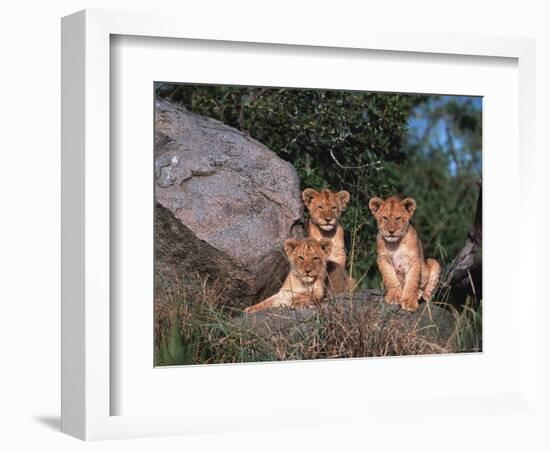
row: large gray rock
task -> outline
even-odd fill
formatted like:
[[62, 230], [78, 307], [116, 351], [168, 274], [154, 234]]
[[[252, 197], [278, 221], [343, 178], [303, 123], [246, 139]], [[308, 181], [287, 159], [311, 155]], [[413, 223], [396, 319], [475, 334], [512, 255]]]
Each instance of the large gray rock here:
[[194, 114], [182, 107], [163, 99], [156, 99], [155, 140], [156, 200], [167, 209], [199, 238], [228, 255], [232, 259], [252, 268], [275, 246], [288, 237], [294, 225], [301, 220], [302, 214], [299, 179], [294, 168], [266, 147], [245, 134], [218, 121]]
[[[216, 287], [215, 299], [223, 305], [239, 308], [247, 307], [254, 298], [255, 278], [244, 267], [234, 263], [228, 255], [199, 239], [167, 209], [157, 202], [155, 209], [156, 244], [155, 251], [156, 293], [157, 305], [164, 305], [169, 299], [165, 294], [166, 288], [176, 290], [184, 285], [187, 293], [195, 291], [199, 292], [203, 280], [207, 280], [210, 287]], [[175, 305], [179, 302], [172, 300]]]

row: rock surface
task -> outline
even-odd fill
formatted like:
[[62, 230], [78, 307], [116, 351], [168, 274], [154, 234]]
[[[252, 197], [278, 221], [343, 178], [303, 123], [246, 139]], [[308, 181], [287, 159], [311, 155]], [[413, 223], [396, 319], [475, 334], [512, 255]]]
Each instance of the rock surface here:
[[163, 294], [165, 283], [173, 284], [194, 282], [193, 276], [198, 275], [201, 280], [207, 280], [219, 287], [220, 296], [219, 301], [228, 306], [240, 307], [245, 306], [252, 301], [251, 294], [252, 277], [250, 273], [239, 265], [234, 263], [228, 255], [196, 237], [191, 230], [174, 217], [170, 211], [157, 202], [155, 210], [155, 227], [156, 231], [155, 254], [155, 267], [157, 291], [156, 300], [161, 303], [167, 300]]
[[191, 113], [183, 107], [162, 99], [157, 99], [155, 123], [155, 199], [173, 215], [198, 238], [226, 254], [234, 261], [239, 261], [253, 272], [256, 265], [277, 244], [282, 243], [302, 217], [299, 179], [292, 165], [284, 161], [266, 147], [243, 133], [220, 122]]
[[[381, 291], [375, 290], [363, 290], [353, 294], [352, 299], [347, 295], [341, 295], [332, 300], [325, 300], [321, 308], [337, 308], [343, 320], [351, 326], [361, 322], [367, 316], [381, 331], [392, 321], [399, 323], [403, 330], [415, 330], [416, 334], [424, 337], [436, 344], [444, 345], [455, 331], [456, 317], [446, 308], [425, 302], [421, 302], [418, 310], [412, 313], [403, 310], [397, 305], [390, 305], [385, 302]], [[253, 314], [245, 314], [235, 319], [241, 326], [245, 327], [249, 324], [259, 331], [263, 331], [269, 334], [276, 332], [291, 333], [306, 333], [309, 327], [315, 327], [319, 316], [321, 312], [315, 308], [308, 308], [296, 310], [288, 308], [277, 308]]]

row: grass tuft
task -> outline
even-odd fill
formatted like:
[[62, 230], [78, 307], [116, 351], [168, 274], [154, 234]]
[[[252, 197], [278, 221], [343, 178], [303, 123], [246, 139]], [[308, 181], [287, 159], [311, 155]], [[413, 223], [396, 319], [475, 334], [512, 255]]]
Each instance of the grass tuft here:
[[402, 313], [398, 308], [387, 305], [381, 300], [366, 302], [360, 298], [335, 298], [327, 301], [318, 308], [297, 311], [282, 309], [252, 317], [244, 315], [241, 311], [221, 305], [219, 299], [220, 291], [197, 277], [192, 277], [175, 285], [157, 283], [155, 343], [155, 364], [159, 366], [323, 359], [436, 354], [481, 351], [481, 306], [474, 310], [470, 303], [460, 312], [442, 302], [423, 303], [416, 314]]

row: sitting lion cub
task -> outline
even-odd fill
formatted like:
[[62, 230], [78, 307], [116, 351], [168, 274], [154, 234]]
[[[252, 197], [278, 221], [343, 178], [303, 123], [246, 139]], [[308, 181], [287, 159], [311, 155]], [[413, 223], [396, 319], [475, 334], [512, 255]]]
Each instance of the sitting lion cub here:
[[316, 240], [327, 239], [332, 242], [332, 250], [327, 260], [327, 290], [330, 295], [348, 292], [356, 287], [355, 280], [346, 272], [346, 255], [343, 226], [339, 222], [341, 215], [350, 199], [350, 194], [346, 191], [333, 192], [329, 189], [315, 190], [307, 187], [302, 194], [302, 199], [309, 212], [310, 219], [306, 230], [308, 235]]
[[246, 308], [244, 312], [251, 313], [258, 312], [268, 308], [283, 306], [298, 308], [314, 305], [323, 299], [325, 291], [324, 281], [326, 276], [326, 261], [332, 250], [332, 243], [325, 239], [318, 241], [312, 238], [306, 238], [302, 240], [287, 239], [284, 244], [284, 250], [290, 262], [290, 271], [281, 288], [277, 293], [259, 303]]
[[435, 259], [424, 260], [422, 245], [413, 226], [408, 223], [416, 208], [416, 201], [410, 197], [400, 201], [397, 197], [391, 197], [386, 200], [376, 197], [369, 200], [369, 207], [378, 224], [377, 247], [377, 263], [383, 278], [383, 282], [387, 291], [385, 298], [388, 303], [398, 303], [404, 310], [415, 311], [418, 307], [418, 299], [422, 297], [429, 302], [438, 282], [441, 270], [440, 265]]
[[332, 251], [328, 260], [345, 268], [346, 264], [346, 256], [343, 227], [339, 223], [340, 217], [350, 198], [350, 194], [346, 191], [342, 191], [335, 193], [328, 189], [324, 189], [319, 192], [310, 188], [303, 190], [302, 197], [303, 201], [309, 212], [310, 219], [307, 228], [307, 234], [317, 240], [323, 239], [329, 239], [332, 243]]

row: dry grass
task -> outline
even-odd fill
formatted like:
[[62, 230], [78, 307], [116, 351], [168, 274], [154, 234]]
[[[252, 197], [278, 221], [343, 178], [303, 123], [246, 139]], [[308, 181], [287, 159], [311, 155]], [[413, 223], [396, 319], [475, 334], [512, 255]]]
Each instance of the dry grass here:
[[430, 309], [425, 307], [415, 315], [400, 312], [378, 300], [364, 307], [365, 303], [353, 299], [328, 301], [316, 310], [295, 311], [289, 310], [278, 310], [252, 318], [243, 315], [241, 311], [225, 307], [219, 301], [221, 287], [213, 287], [198, 278], [192, 278], [173, 286], [157, 280], [157, 293], [155, 331], [156, 365], [176, 365], [316, 359], [431, 354], [481, 351], [481, 307], [476, 310], [467, 305], [462, 312], [444, 309], [433, 303]]

